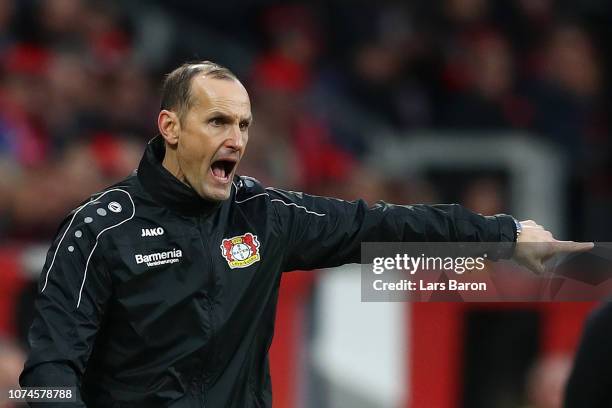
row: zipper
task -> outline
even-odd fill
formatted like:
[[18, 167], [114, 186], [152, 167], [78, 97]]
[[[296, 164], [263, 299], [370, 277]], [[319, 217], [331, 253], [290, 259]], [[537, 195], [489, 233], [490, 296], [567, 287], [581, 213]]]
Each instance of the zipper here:
[[198, 229], [202, 245], [202, 249], [209, 271], [209, 281], [207, 286], [203, 295], [208, 307], [210, 319], [210, 327], [211, 333], [209, 346], [206, 350], [207, 355], [204, 359], [200, 376], [202, 383], [204, 394], [209, 390], [212, 380], [216, 371], [215, 357], [216, 353], [217, 331], [215, 308], [214, 302], [211, 294], [215, 287], [215, 277], [212, 259], [212, 253], [210, 253], [210, 244], [204, 240], [205, 234], [204, 223], [201, 217], [197, 219]]
[[[205, 392], [209, 390], [213, 378], [216, 371], [216, 363], [215, 359], [216, 351], [216, 331], [214, 315], [214, 303], [210, 296], [206, 295], [211, 316], [211, 333], [210, 344], [206, 351], [207, 354], [203, 368], [202, 377], [203, 384]], [[206, 369], [208, 366], [208, 370]]]

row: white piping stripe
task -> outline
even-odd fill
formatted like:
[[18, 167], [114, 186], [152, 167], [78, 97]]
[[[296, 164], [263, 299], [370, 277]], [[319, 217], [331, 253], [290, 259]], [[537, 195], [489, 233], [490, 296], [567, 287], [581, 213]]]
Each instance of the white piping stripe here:
[[107, 190], [105, 190], [92, 194], [90, 201], [87, 204], [95, 202], [104, 195], [108, 192], [113, 191], [120, 190], [124, 188], [129, 188], [132, 186], [124, 185], [118, 185], [120, 186], [116, 186], [111, 189]]
[[89, 202], [77, 208], [70, 222], [58, 244], [52, 260], [51, 264], [48, 269], [45, 279], [45, 283], [40, 293], [44, 292], [48, 282], [48, 278], [51, 270], [55, 262], [57, 254], [60, 248], [61, 244], [68, 232], [74, 220], [79, 212], [88, 205], [96, 200], [92, 197]]
[[120, 189], [114, 189], [106, 192], [116, 191], [120, 191], [127, 194], [131, 202], [133, 208], [133, 212], [131, 216], [117, 224], [107, 228], [103, 230], [98, 234], [96, 238], [96, 242], [93, 248], [88, 257], [85, 268], [83, 280], [79, 293], [77, 304], [77, 310], [80, 305], [81, 300], [82, 296], [82, 292], [86, 279], [89, 264], [92, 256], [96, 248], [97, 248], [100, 236], [105, 232], [109, 230], [117, 227], [129, 221], [134, 218], [135, 214], [135, 204], [131, 196], [127, 191]]
[[264, 189], [281, 193], [285, 192], [298, 194], [303, 193], [299, 191], [287, 190], [280, 190], [276, 188], [272, 187], [267, 187]]
[[[295, 206], [295, 207], [303, 210], [307, 213], [312, 214], [318, 216], [325, 216], [326, 214], [319, 213], [312, 211], [309, 210], [305, 207], [298, 205], [294, 203], [287, 203], [279, 199], [271, 199], [271, 202], [279, 202], [285, 205], [286, 206]], [[241, 201], [236, 201], [234, 202], [238, 204], [243, 203], [257, 197], [265, 195], [265, 196], [269, 196], [269, 194], [267, 193], [260, 193], [255, 195]]]
[[260, 193], [255, 195], [240, 201], [237, 200], [234, 202], [238, 204], [243, 203], [257, 197], [264, 195], [268, 196], [270, 194], [266, 193]]
[[116, 185], [118, 186], [113, 186], [108, 190], [104, 190], [98, 193], [94, 194], [94, 195], [98, 194], [102, 194], [108, 191], [112, 191], [118, 189], [129, 188], [133, 186], [129, 185]]
[[280, 202], [285, 205], [288, 206], [294, 206], [298, 208], [302, 209], [307, 213], [322, 217], [323, 216], [327, 215], [325, 214], [319, 213], [312, 211], [309, 210], [302, 206], [298, 205], [294, 203], [287, 203], [279, 199], [271, 199], [272, 202]]
[[[98, 239], [96, 239], [96, 242], [93, 248], [88, 257], [85, 268], [83, 280], [79, 291], [79, 295], [77, 303], [77, 309], [79, 308], [82, 294], [82, 291], [84, 287], [87, 272], [90, 260], [98, 244]], [[103, 232], [106, 231], [105, 229]]]

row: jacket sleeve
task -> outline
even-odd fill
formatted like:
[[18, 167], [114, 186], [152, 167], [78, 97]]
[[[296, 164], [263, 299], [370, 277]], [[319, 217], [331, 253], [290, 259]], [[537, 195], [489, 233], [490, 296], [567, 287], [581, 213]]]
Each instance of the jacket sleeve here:
[[[507, 215], [483, 216], [475, 213], [457, 204], [423, 205], [396, 205], [379, 202], [371, 208], [362, 200], [352, 202], [274, 189], [267, 189], [271, 203], [278, 216], [280, 227], [286, 243], [285, 270], [326, 268], [348, 263], [360, 263], [361, 242], [482, 242], [486, 243], [513, 242], [515, 238], [515, 224], [513, 218]], [[512, 256], [513, 244], [504, 246], [504, 253], [499, 253], [497, 258], [507, 258]]]
[[19, 381], [22, 387], [76, 387], [77, 402], [37, 403], [29, 403], [33, 407], [86, 407], [80, 396], [80, 381], [83, 374], [111, 292], [111, 280], [102, 263], [103, 248], [98, 247], [96, 226], [92, 222], [93, 217], [87, 217], [87, 210], [68, 218], [61, 227], [58, 235], [48, 253], [39, 283], [39, 293], [35, 302], [35, 317], [28, 336], [30, 351]]

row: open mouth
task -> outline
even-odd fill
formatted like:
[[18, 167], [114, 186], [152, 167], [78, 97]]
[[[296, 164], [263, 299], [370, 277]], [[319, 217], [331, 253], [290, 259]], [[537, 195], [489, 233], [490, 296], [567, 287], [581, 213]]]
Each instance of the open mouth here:
[[220, 181], [226, 183], [230, 180], [231, 175], [237, 163], [237, 162], [231, 159], [222, 159], [212, 162], [211, 169], [212, 175]]

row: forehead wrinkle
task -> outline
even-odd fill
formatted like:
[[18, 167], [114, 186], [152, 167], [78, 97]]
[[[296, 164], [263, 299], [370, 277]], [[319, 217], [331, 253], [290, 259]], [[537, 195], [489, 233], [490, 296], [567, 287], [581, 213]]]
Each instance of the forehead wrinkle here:
[[232, 117], [236, 117], [242, 119], [248, 119], [251, 117], [250, 106], [250, 102], [244, 102], [236, 101], [231, 99], [223, 98], [211, 98], [209, 106], [205, 111], [207, 113], [218, 112], [225, 115]]

